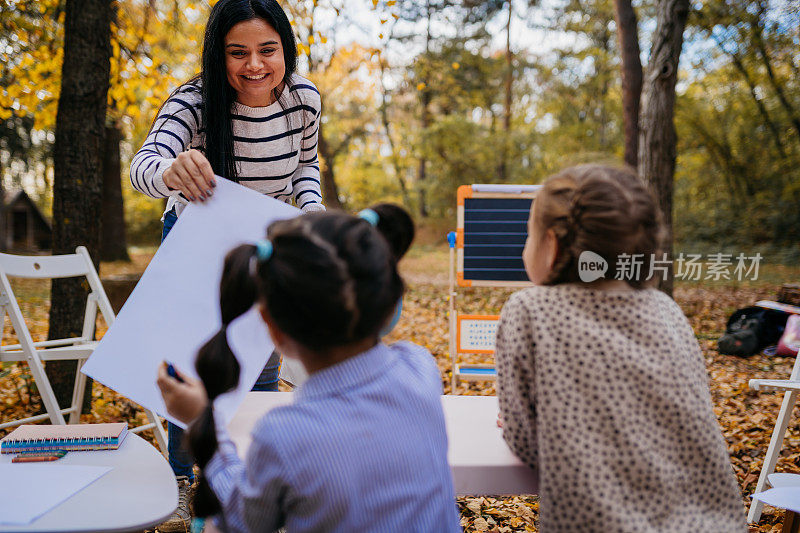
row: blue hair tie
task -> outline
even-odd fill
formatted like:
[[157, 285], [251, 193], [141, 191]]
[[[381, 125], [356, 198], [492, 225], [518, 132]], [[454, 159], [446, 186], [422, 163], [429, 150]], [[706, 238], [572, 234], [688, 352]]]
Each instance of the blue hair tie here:
[[372, 209], [367, 208], [363, 210], [358, 213], [358, 217], [363, 219], [373, 226], [377, 226], [380, 217], [377, 212]]
[[256, 242], [256, 256], [260, 262], [266, 261], [271, 257], [273, 250], [273, 246], [271, 242], [267, 239], [263, 239]]
[[392, 331], [399, 321], [401, 317], [402, 313], [403, 303], [403, 297], [401, 296], [396, 306], [392, 317], [389, 323], [385, 325], [379, 333], [379, 337], [383, 337], [387, 335]]

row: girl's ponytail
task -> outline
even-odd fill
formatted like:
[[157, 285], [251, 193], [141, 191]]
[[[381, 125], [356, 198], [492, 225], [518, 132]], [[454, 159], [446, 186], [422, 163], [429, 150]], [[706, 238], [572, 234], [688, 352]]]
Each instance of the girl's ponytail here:
[[222, 329], [199, 350], [196, 362], [196, 369], [207, 391], [208, 405], [205, 411], [190, 426], [187, 435], [190, 452], [201, 470], [193, 502], [194, 512], [197, 516], [203, 517], [215, 514], [220, 511], [220, 504], [202, 472], [218, 448], [213, 407], [214, 399], [236, 386], [239, 380], [240, 366], [228, 344], [224, 324]]
[[213, 402], [220, 395], [236, 387], [240, 376], [240, 366], [228, 343], [227, 334], [227, 327], [229, 323], [249, 309], [256, 299], [256, 289], [255, 282], [250, 273], [249, 266], [255, 252], [255, 247], [251, 245], [242, 245], [231, 251], [226, 258], [220, 285], [220, 305], [222, 317], [222, 327], [198, 352], [195, 364], [196, 370], [204, 385], [208, 398], [208, 407], [190, 427], [187, 436], [190, 451], [201, 470], [193, 504], [195, 515], [202, 517], [212, 515], [220, 511], [220, 504], [202, 472], [218, 448], [213, 408]]
[[415, 232], [414, 224], [412, 219], [408, 212], [403, 208], [397, 205], [388, 203], [381, 203], [370, 207], [378, 216], [378, 220], [376, 226], [379, 231], [386, 239], [390, 246], [396, 260], [399, 261], [405, 254], [408, 250], [414, 238]]

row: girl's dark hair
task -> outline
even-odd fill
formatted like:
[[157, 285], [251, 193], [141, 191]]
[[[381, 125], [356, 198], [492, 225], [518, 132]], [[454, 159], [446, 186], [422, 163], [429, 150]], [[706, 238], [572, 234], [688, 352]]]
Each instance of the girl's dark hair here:
[[[198, 352], [195, 363], [196, 370], [205, 387], [209, 403], [203, 414], [190, 426], [187, 436], [190, 450], [201, 470], [209, 462], [218, 446], [213, 411], [213, 402], [215, 398], [237, 386], [240, 375], [240, 366], [228, 343], [227, 336], [227, 326], [236, 318], [251, 308], [255, 300], [256, 288], [254, 279], [247, 274], [249, 261], [256, 247], [243, 245], [227, 255], [224, 262], [220, 285], [220, 304], [222, 327], [213, 337], [202, 346]], [[196, 512], [203, 512], [202, 516], [207, 516], [217, 513], [220, 509], [220, 504], [201, 472], [194, 501]]]
[[[247, 310], [257, 301], [261, 303], [280, 329], [295, 341], [324, 356], [325, 350], [371, 338], [377, 339], [380, 331], [388, 321], [404, 291], [404, 284], [398, 273], [397, 262], [409, 248], [414, 232], [413, 221], [403, 208], [389, 204], [380, 204], [371, 208], [379, 214], [379, 222], [376, 228], [363, 219], [340, 212], [316, 212], [290, 219], [273, 222], [266, 231], [274, 250], [267, 261], [257, 261], [255, 245], [241, 245], [229, 252], [225, 260], [220, 293], [223, 327], [197, 354], [196, 369], [205, 386], [210, 406], [191, 426], [188, 435], [190, 450], [202, 470], [218, 448], [212, 406], [213, 399], [236, 386], [239, 380], [239, 365], [227, 342], [226, 327], [229, 322]], [[219, 503], [201, 474], [194, 502], [194, 511], [200, 517], [219, 512]]]
[[379, 215], [377, 227], [387, 240], [395, 256], [398, 260], [403, 257], [408, 250], [415, 236], [415, 230], [413, 221], [409, 213], [403, 208], [395, 204], [387, 203], [382, 203], [374, 205], [370, 208]]
[[603, 257], [608, 263], [607, 279], [613, 279], [617, 274], [618, 259], [624, 254], [642, 259], [640, 276], [632, 279], [624, 278], [632, 288], [643, 288], [656, 282], [655, 277], [647, 279], [652, 260], [661, 250], [663, 235], [660, 211], [652, 196], [632, 168], [595, 165], [582, 165], [568, 168], [547, 179], [536, 198], [535, 222], [542, 236], [549, 229], [553, 230], [558, 244], [558, 251], [552, 270], [545, 283], [551, 285], [579, 281], [578, 260], [583, 251], [591, 251]]
[[[257, 275], [262, 303], [281, 331], [315, 352], [376, 336], [388, 320], [403, 292], [404, 286], [397, 270], [398, 254], [404, 253], [402, 242], [393, 247], [381, 232], [364, 220], [344, 213], [327, 212], [311, 214], [273, 223], [267, 231], [274, 248], [271, 259], [258, 264]], [[385, 220], [384, 230], [394, 231], [394, 221]]]
[[[205, 155], [215, 173], [236, 182], [239, 174], [234, 159], [234, 141], [230, 115], [232, 106], [236, 98], [236, 93], [228, 82], [225, 66], [225, 36], [238, 23], [258, 18], [263, 20], [273, 28], [280, 36], [285, 65], [285, 72], [283, 82], [287, 87], [291, 87], [291, 77], [297, 67], [297, 52], [295, 36], [287, 17], [277, 0], [221, 0], [213, 6], [206, 26], [202, 54], [202, 70], [199, 77], [202, 82], [202, 114], [203, 118]], [[280, 101], [280, 94], [276, 87], [272, 92], [276, 101]]]

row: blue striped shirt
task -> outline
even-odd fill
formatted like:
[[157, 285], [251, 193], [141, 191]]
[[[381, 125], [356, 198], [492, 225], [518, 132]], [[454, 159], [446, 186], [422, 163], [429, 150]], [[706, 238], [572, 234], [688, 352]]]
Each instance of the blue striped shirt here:
[[285, 526], [291, 533], [316, 531], [337, 532], [461, 532], [447, 453], [447, 439], [440, 397], [442, 392], [440, 375], [431, 353], [418, 346], [403, 342], [388, 346], [381, 343], [363, 353], [315, 373], [295, 392], [295, 403], [272, 410], [256, 424], [245, 464], [241, 461], [224, 427], [218, 429], [219, 449], [206, 468], [204, 473], [221, 502], [227, 531], [270, 531]]
[[[321, 116], [321, 99], [318, 91], [312, 83], [295, 73], [277, 101], [267, 107], [248, 107], [235, 101], [230, 111], [234, 138], [234, 154], [240, 183], [249, 188], [287, 202], [293, 202], [304, 211], [323, 210], [317, 149], [318, 129]], [[204, 134], [201, 105], [203, 101], [199, 85], [189, 83], [182, 86], [164, 103], [143, 145], [131, 161], [130, 178], [134, 189], [155, 198], [168, 197], [167, 212], [174, 207], [178, 216], [188, 201], [179, 191], [170, 191], [163, 182], [163, 173], [181, 152], [193, 149], [204, 150]]]

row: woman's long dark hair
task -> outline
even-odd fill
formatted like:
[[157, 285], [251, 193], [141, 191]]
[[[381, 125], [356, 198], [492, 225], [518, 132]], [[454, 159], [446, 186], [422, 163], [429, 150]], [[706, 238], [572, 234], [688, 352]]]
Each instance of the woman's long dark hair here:
[[[397, 271], [397, 262], [407, 251], [414, 234], [413, 222], [405, 209], [391, 204], [379, 204], [372, 208], [380, 217], [376, 228], [365, 220], [339, 212], [318, 212], [272, 223], [267, 233], [274, 250], [267, 261], [256, 259], [256, 246], [242, 245], [230, 251], [225, 260], [220, 290], [223, 327], [198, 353], [195, 366], [210, 399], [208, 408], [191, 426], [188, 433], [189, 448], [202, 471], [218, 448], [212, 405], [214, 398], [238, 385], [240, 367], [228, 344], [226, 332], [227, 324], [258, 301], [264, 306], [279, 328], [295, 341], [320, 354], [331, 348], [377, 337], [389, 319], [404, 291], [404, 284]], [[194, 501], [194, 511], [197, 516], [208, 516], [220, 511], [220, 504], [201, 473]]]
[[[276, 0], [221, 0], [213, 6], [206, 27], [202, 55], [202, 70], [199, 78], [202, 83], [202, 108], [205, 154], [215, 173], [236, 182], [239, 176], [234, 157], [234, 142], [231, 118], [231, 108], [236, 98], [236, 93], [228, 82], [225, 66], [225, 52], [224, 39], [233, 26], [239, 23], [257, 18], [263, 20], [273, 28], [280, 37], [284, 55], [285, 69], [283, 81], [286, 87], [291, 87], [291, 78], [297, 67], [297, 50], [295, 37], [287, 16]], [[276, 102], [281, 99], [276, 87], [272, 92]]]

